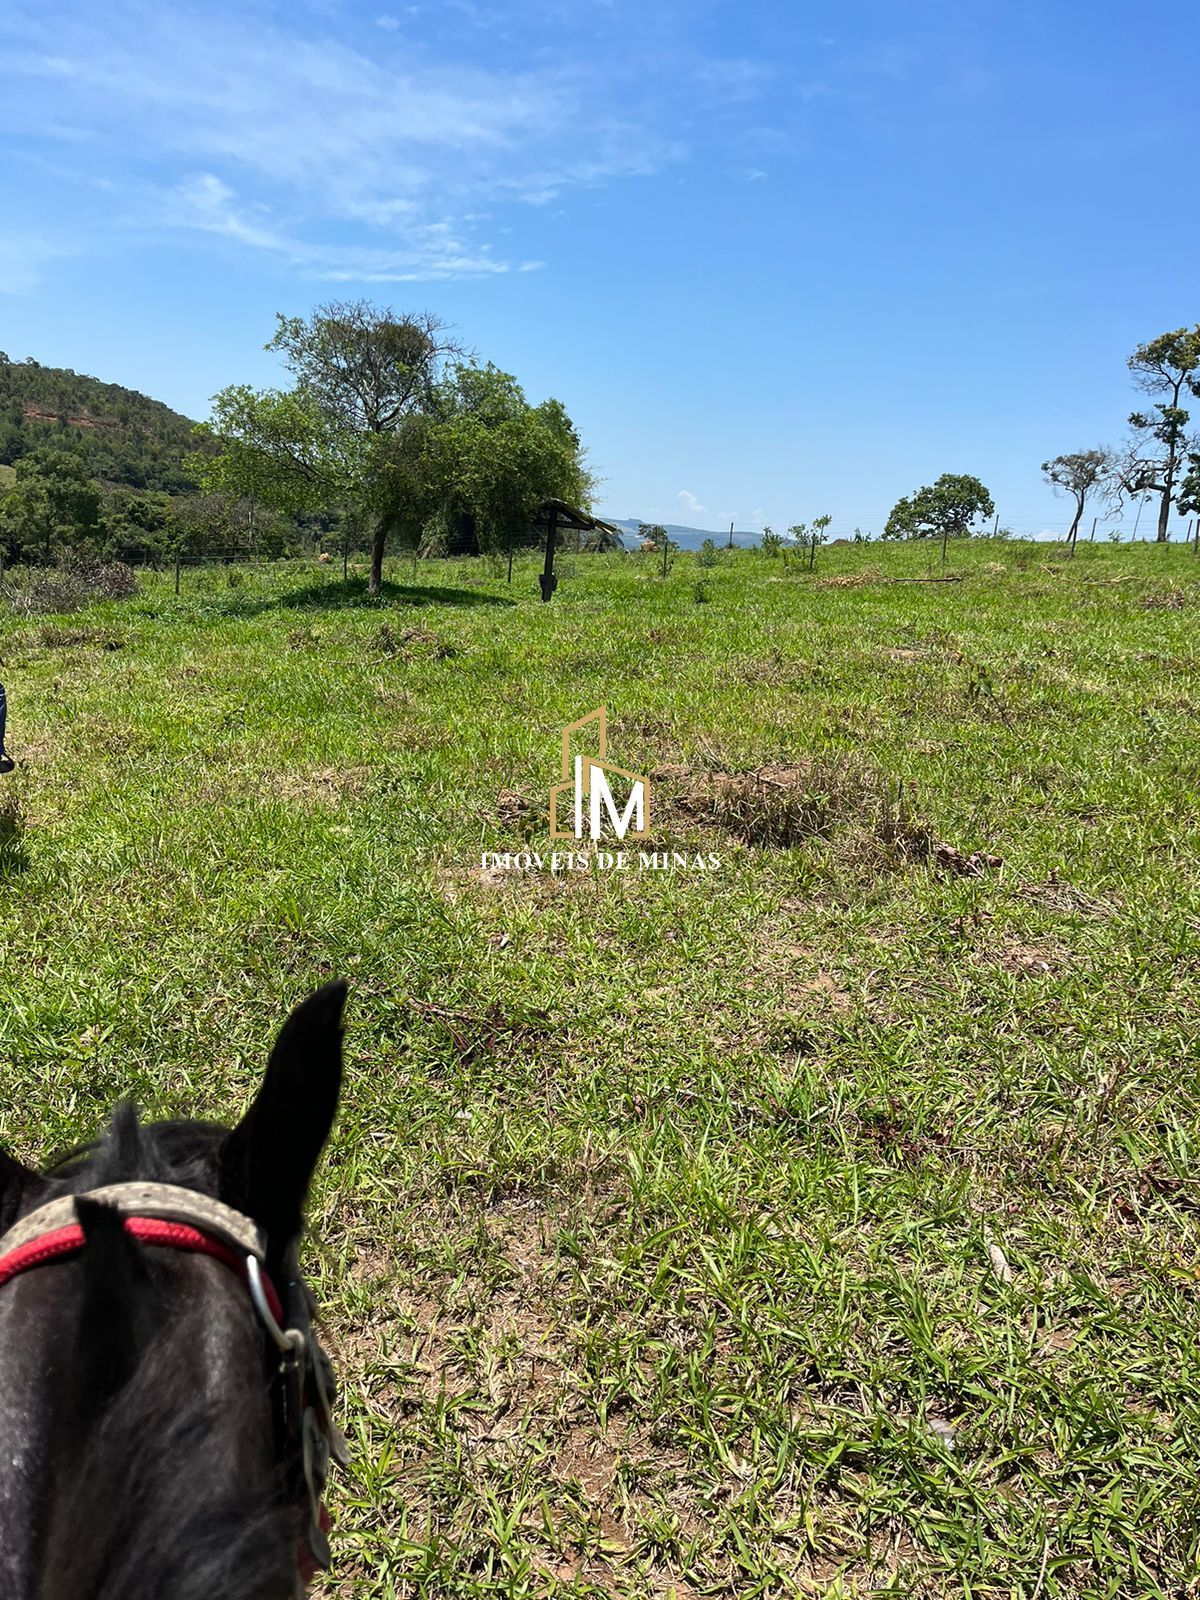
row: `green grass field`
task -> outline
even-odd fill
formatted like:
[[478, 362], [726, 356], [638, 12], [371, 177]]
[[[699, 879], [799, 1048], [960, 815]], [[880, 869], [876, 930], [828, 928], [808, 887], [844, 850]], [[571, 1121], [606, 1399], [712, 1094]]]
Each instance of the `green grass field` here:
[[[0, 617], [0, 654], [19, 772], [0, 787], [0, 1134], [31, 1161], [93, 1132], [115, 1099], [132, 1093], [150, 1115], [237, 1116], [287, 1004], [333, 973], [353, 979], [346, 1101], [313, 1202], [308, 1264], [337, 1354], [356, 1471], [335, 1489], [337, 1571], [321, 1593], [375, 1600], [401, 1596], [1186, 1596], [1200, 1573], [1200, 1265], [1196, 1035], [1200, 1016], [1200, 562], [1183, 548], [1083, 546], [1071, 563], [1050, 547], [983, 542], [950, 550], [955, 583], [896, 583], [942, 573], [924, 546], [825, 550], [813, 575], [752, 552], [703, 568], [681, 555], [665, 583], [642, 558], [571, 558], [553, 606], [538, 604], [530, 559], [508, 584], [477, 562], [398, 564], [378, 605], [319, 566], [185, 572], [182, 597], [148, 574], [137, 597], [60, 617]], [[481, 852], [543, 847], [562, 726], [605, 701], [612, 760], [656, 778], [654, 843], [723, 857], [714, 871], [513, 874], [481, 869]]]

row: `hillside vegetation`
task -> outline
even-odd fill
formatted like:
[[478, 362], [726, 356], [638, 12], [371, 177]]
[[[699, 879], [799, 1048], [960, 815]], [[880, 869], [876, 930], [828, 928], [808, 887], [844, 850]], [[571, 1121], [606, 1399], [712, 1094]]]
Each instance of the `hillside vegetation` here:
[[[314, 1198], [306, 1261], [337, 1357], [355, 1471], [334, 1483], [336, 1573], [314, 1592], [359, 1600], [909, 1595], [991, 1600], [1184, 1596], [1200, 1566], [1195, 1464], [1200, 1451], [1200, 1105], [1193, 1054], [1200, 1015], [1200, 831], [1196, 828], [1200, 562], [1182, 547], [1084, 545], [1070, 563], [1046, 547], [978, 541], [952, 549], [953, 582], [917, 582], [943, 573], [929, 543], [822, 551], [815, 576], [760, 553], [674, 561], [664, 582], [657, 556], [566, 560], [553, 606], [538, 603], [534, 564], [469, 561], [389, 564], [379, 602], [316, 563], [184, 572], [182, 596], [150, 574], [138, 596], [61, 618], [0, 619], [17, 776], [4, 782], [0, 1136], [35, 1161], [90, 1135], [118, 1096], [134, 1094], [149, 1114], [230, 1117], [248, 1099], [284, 1006], [324, 978], [344, 972], [353, 984], [344, 1108]], [[653, 848], [721, 857], [720, 869], [519, 875], [480, 864], [483, 852], [544, 851], [563, 726], [607, 701], [610, 760], [653, 776]]]
[[10, 465], [40, 446], [68, 451], [83, 458], [89, 476], [102, 482], [139, 489], [181, 493], [194, 487], [182, 465], [184, 452], [197, 448], [191, 420], [141, 393], [65, 369], [44, 366], [32, 360], [13, 361], [0, 354], [0, 464]]

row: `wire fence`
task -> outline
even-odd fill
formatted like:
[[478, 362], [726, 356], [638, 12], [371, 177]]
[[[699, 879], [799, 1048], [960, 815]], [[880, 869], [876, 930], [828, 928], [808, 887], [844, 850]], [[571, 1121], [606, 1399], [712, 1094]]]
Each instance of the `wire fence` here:
[[[246, 543], [207, 545], [200, 551], [165, 552], [158, 546], [139, 546], [122, 542], [119, 559], [132, 566], [164, 571], [225, 564], [268, 565], [278, 561], [306, 560], [329, 566], [360, 566], [370, 561], [370, 549], [327, 545], [268, 552]], [[1065, 542], [1071, 534], [1071, 519], [1055, 522], [999, 523], [992, 528], [972, 530], [971, 539], [998, 538], [1005, 541], [1042, 543]], [[1140, 526], [1087, 519], [1078, 527], [1077, 542], [1156, 543], [1157, 523], [1147, 520]], [[818, 541], [820, 545], [867, 543], [925, 543], [937, 541], [921, 540], [889, 541], [880, 530], [849, 523], [827, 528]], [[686, 549], [698, 548], [702, 539], [709, 539], [717, 549], [729, 546], [730, 534], [698, 529], [669, 531], [673, 546]], [[1170, 523], [1166, 543], [1192, 544], [1200, 531], [1200, 517]], [[391, 562], [447, 558], [443, 554], [390, 547], [386, 556]], [[763, 540], [763, 531], [740, 529], [733, 533], [734, 548], [752, 548]], [[513, 547], [516, 558], [541, 554], [541, 545], [523, 544]], [[626, 553], [638, 553], [642, 544], [636, 535], [627, 533], [622, 536]], [[808, 546], [808, 538], [792, 539], [787, 532], [774, 531], [785, 543]], [[560, 554], [587, 553], [568, 545], [559, 545]], [[497, 553], [507, 560], [507, 547]]]
[[[122, 541], [116, 561], [125, 566], [167, 577], [179, 594], [187, 571], [227, 568], [266, 569], [280, 564], [293, 568], [301, 564], [349, 578], [369, 572], [370, 550], [330, 544], [268, 552], [246, 541], [207, 545], [202, 549], [166, 551], [159, 545], [138, 546]], [[992, 528], [975, 534], [971, 542], [994, 537], [1011, 543], [1029, 542], [1044, 546], [1067, 543], [1072, 527], [1069, 519], [1017, 529], [997, 518]], [[1157, 520], [1141, 525], [1104, 522], [1098, 516], [1080, 525], [1076, 543], [1156, 543]], [[833, 546], [887, 543], [879, 532], [854, 524], [826, 529], [817, 543], [822, 552]], [[1200, 516], [1171, 524], [1167, 544], [1187, 547], [1191, 554], [1200, 556]], [[707, 534], [716, 550], [731, 547], [743, 550], [761, 545], [762, 532], [736, 529], [733, 535]], [[411, 550], [391, 550], [386, 557], [390, 571], [403, 563], [417, 567], [432, 558]], [[693, 530], [682, 542], [672, 534], [672, 550], [697, 554], [704, 530]], [[449, 559], [480, 559], [484, 565], [512, 569], [508, 550], [491, 552], [479, 558], [453, 557]], [[540, 548], [522, 545], [511, 552], [516, 561], [543, 560]], [[584, 552], [567, 547], [558, 550], [557, 571], [569, 577], [566, 564]], [[811, 540], [782, 537], [785, 549], [811, 551]], [[624, 535], [624, 553], [638, 556], [642, 547], [636, 536]], [[20, 564], [28, 572], [49, 570], [55, 563]], [[79, 565], [103, 565], [107, 558], [96, 555]], [[937, 546], [938, 539], [901, 542]], [[5, 564], [0, 560], [0, 581], [5, 577]]]

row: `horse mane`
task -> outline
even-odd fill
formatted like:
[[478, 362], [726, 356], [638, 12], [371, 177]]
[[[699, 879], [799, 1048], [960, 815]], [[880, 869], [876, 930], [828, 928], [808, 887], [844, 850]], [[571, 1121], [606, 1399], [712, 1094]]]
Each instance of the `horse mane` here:
[[[83, 1413], [73, 1404], [75, 1420], [86, 1420], [86, 1443], [64, 1436], [57, 1452], [58, 1468], [39, 1600], [213, 1600], [290, 1600], [297, 1539], [297, 1512], [286, 1503], [278, 1467], [250, 1490], [229, 1468], [230, 1407], [197, 1392], [193, 1365], [181, 1358], [211, 1338], [211, 1305], [174, 1296], [168, 1314], [163, 1295], [165, 1266], [150, 1261], [110, 1208], [80, 1199], [77, 1211], [87, 1236], [73, 1372]], [[177, 1183], [215, 1194], [217, 1149], [227, 1130], [208, 1123], [167, 1123], [142, 1127], [131, 1104], [119, 1105], [103, 1138], [64, 1157], [49, 1174], [74, 1191], [137, 1179]]]
[[117, 1104], [101, 1137], [60, 1154], [46, 1169], [45, 1176], [65, 1182], [72, 1189], [136, 1180], [175, 1183], [214, 1197], [216, 1193], [217, 1157], [219, 1147], [230, 1131], [224, 1125], [196, 1120], [181, 1120], [143, 1125], [133, 1102], [123, 1101]]
[[219, 1451], [230, 1419], [216, 1405], [198, 1398], [178, 1358], [181, 1341], [204, 1339], [204, 1311], [197, 1306], [143, 1351], [131, 1377], [114, 1395], [91, 1428], [83, 1452], [67, 1458], [56, 1488], [51, 1522], [61, 1536], [47, 1541], [53, 1553], [43, 1571], [39, 1600], [210, 1600], [217, 1595], [233, 1600], [291, 1600], [292, 1581], [279, 1575], [293, 1571], [297, 1538], [296, 1516], [283, 1503], [278, 1473], [273, 1473], [250, 1497], [243, 1487], [230, 1490], [228, 1464]]

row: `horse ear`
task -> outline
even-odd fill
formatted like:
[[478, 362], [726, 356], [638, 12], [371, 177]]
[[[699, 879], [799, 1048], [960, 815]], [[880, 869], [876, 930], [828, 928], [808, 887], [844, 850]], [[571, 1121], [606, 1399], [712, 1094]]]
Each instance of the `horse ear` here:
[[29, 1170], [0, 1147], [0, 1233], [4, 1232], [15, 1223], [20, 1215], [38, 1202], [48, 1187], [46, 1180], [40, 1175]]
[[222, 1199], [251, 1216], [267, 1233], [270, 1254], [279, 1257], [300, 1232], [307, 1189], [336, 1114], [342, 1073], [342, 1015], [347, 989], [344, 980], [323, 987], [296, 1007], [286, 1021], [271, 1052], [264, 1080], [249, 1110], [225, 1140], [220, 1154], [220, 1191]]

